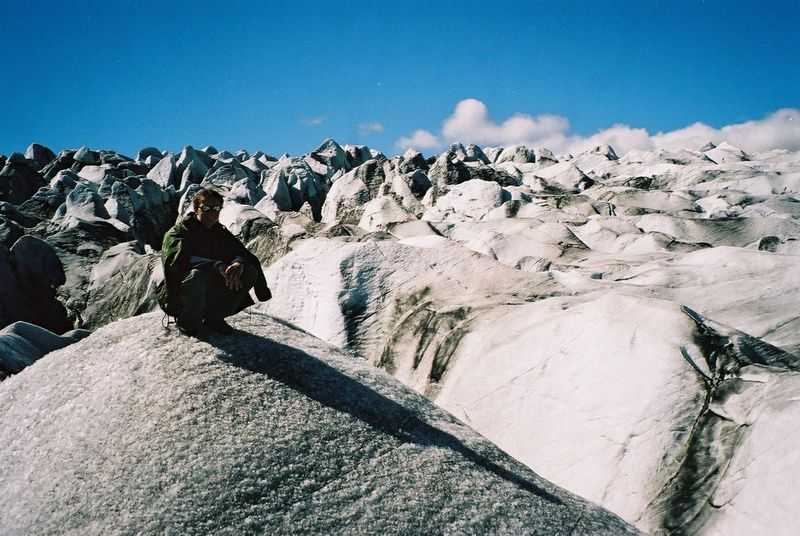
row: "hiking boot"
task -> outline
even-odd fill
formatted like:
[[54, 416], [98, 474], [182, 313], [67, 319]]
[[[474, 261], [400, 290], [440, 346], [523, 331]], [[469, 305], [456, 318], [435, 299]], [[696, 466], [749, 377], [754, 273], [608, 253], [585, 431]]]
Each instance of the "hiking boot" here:
[[214, 331], [222, 335], [230, 335], [234, 333], [234, 328], [227, 323], [224, 319], [206, 319], [204, 322], [206, 326], [210, 328]]
[[179, 322], [176, 322], [177, 329], [181, 334], [192, 337], [196, 337], [198, 334], [198, 330], [183, 325]]

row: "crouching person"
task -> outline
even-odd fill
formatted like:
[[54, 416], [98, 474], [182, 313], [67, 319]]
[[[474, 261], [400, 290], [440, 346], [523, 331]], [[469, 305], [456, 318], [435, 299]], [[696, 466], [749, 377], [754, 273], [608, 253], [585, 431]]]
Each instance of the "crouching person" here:
[[234, 330], [224, 319], [255, 303], [248, 292], [253, 287], [259, 301], [267, 301], [271, 296], [259, 261], [238, 239], [219, 222], [219, 216], [223, 203], [223, 197], [212, 189], [202, 189], [193, 198], [193, 211], [180, 219], [164, 236], [161, 253], [165, 283], [158, 291], [159, 303], [164, 311], [177, 319], [177, 327], [181, 333], [192, 336], [197, 335], [203, 325], [223, 335], [230, 335]]

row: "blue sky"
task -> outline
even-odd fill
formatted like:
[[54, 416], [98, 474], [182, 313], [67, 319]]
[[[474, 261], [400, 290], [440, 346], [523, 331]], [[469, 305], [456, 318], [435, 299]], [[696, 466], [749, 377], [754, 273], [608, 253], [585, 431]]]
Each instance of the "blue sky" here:
[[[177, 152], [185, 145], [296, 154], [312, 150], [328, 136], [342, 143], [364, 144], [395, 155], [415, 132], [429, 133], [427, 153], [449, 141], [448, 133], [482, 145], [546, 140], [562, 149], [618, 124], [646, 136], [682, 129], [698, 121], [719, 134], [725, 126], [761, 120], [782, 109], [791, 111], [775, 120], [783, 125], [775, 144], [791, 145], [800, 105], [800, 0], [760, 2], [679, 0], [520, 2], [350, 2], [346, 1], [290, 2], [89, 2], [0, 0], [0, 57], [0, 154], [22, 151], [34, 140], [57, 150], [85, 145], [116, 150], [132, 156], [144, 145]], [[461, 103], [464, 114], [447, 129], [443, 124]], [[523, 122], [521, 131], [503, 123], [516, 114]]]

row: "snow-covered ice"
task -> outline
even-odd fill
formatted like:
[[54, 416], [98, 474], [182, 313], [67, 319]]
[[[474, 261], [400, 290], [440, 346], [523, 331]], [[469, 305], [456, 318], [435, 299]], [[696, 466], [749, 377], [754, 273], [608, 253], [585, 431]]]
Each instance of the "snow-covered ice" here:
[[[83, 149], [54, 152], [37, 144], [9, 157], [0, 173], [0, 266], [3, 326], [16, 320], [33, 321], [62, 333], [72, 324], [94, 328], [155, 309], [154, 285], [161, 280], [157, 251], [162, 235], [202, 185], [223, 189], [227, 202], [221, 218], [262, 260], [275, 298], [259, 308], [346, 350], [360, 377], [389, 379], [368, 367], [380, 368], [460, 419], [542, 476], [611, 510], [645, 531], [669, 534], [796, 534], [798, 465], [791, 443], [800, 418], [796, 411], [800, 286], [800, 153], [782, 150], [748, 154], [729, 144], [617, 154], [608, 144], [574, 155], [554, 155], [545, 148], [517, 146], [485, 148], [457, 143], [429, 158], [414, 150], [389, 158], [366, 146], [340, 145], [330, 139], [301, 157], [186, 147], [179, 155], [147, 147], [134, 160], [112, 151]], [[192, 382], [210, 386], [216, 404], [230, 364], [218, 348], [178, 338], [157, 351], [116, 331], [150, 329], [125, 322], [108, 326], [106, 345], [152, 373], [151, 399]], [[255, 312], [251, 333], [310, 355], [309, 340]], [[28, 385], [25, 395], [44, 405], [57, 382], [35, 392], [33, 386], [52, 365], [49, 355], [2, 385]], [[324, 506], [299, 513], [287, 500], [269, 514], [322, 528], [342, 518]], [[374, 527], [411, 527], [398, 500]], [[308, 401], [270, 388], [263, 395], [302, 409]], [[354, 503], [371, 506], [393, 492], [363, 489]], [[431, 452], [412, 442], [421, 457], [397, 466], [411, 476]], [[298, 449], [298, 425], [283, 423], [287, 449]], [[158, 424], [178, 415], [157, 404], [147, 418]], [[296, 477], [280, 496], [303, 497], [304, 481]], [[480, 503], [470, 518], [490, 519], [498, 506]], [[85, 435], [80, 447], [108, 454], [103, 442]], [[210, 489], [224, 498], [237, 494], [236, 479], [228, 490], [213, 479]], [[107, 380], [125, 384], [110, 361], [99, 366]], [[247, 436], [248, 449], [264, 438], [280, 444], [278, 432]], [[434, 475], [431, 485], [465, 490], [463, 484]], [[58, 470], [69, 473], [85, 467], [76, 457]], [[41, 357], [39, 348], [30, 359], [16, 359], [16, 372]], [[174, 357], [161, 369], [153, 364], [164, 351]], [[69, 348], [52, 355], [83, 363]], [[434, 517], [454, 532], [463, 531], [437, 512]], [[389, 433], [374, 441], [385, 446], [398, 438]], [[327, 463], [353, 452], [333, 449]], [[184, 444], [163, 425], [164, 440]], [[516, 511], [505, 495], [499, 513]], [[321, 488], [339, 498], [337, 483]], [[138, 474], [155, 474], [154, 466], [144, 465]], [[44, 274], [35, 285], [23, 274]], [[188, 370], [173, 368], [175, 362], [193, 363]], [[55, 413], [75, 410], [67, 400]], [[312, 413], [335, 428], [328, 414]], [[14, 348], [34, 348], [18, 339]], [[255, 400], [246, 388], [242, 400]]]
[[257, 312], [239, 314], [232, 322], [239, 331], [232, 337], [188, 338], [162, 328], [158, 312], [110, 324], [78, 343], [51, 354], [0, 385], [0, 460], [0, 517], [4, 532], [19, 534], [64, 533], [218, 533], [414, 534], [429, 533], [542, 534], [637, 534], [636, 530], [610, 513], [548, 483], [446, 413], [383, 372], [287, 324]]

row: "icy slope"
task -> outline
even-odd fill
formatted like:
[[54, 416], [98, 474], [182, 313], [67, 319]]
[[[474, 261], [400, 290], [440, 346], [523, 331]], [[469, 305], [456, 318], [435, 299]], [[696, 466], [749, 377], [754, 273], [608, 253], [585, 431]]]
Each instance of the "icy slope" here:
[[356, 351], [365, 356], [379, 355], [396, 321], [418, 302], [447, 301], [449, 309], [478, 307], [483, 303], [513, 302], [518, 303], [568, 291], [548, 274], [532, 274], [509, 268], [447, 240], [438, 243], [437, 247], [416, 247], [388, 240], [359, 242], [346, 242], [316, 238], [302, 241], [295, 249], [267, 270], [267, 279], [277, 291], [272, 300], [257, 305], [268, 312], [277, 314], [331, 343]]
[[[794, 513], [800, 506], [794, 483], [800, 476], [800, 462], [791, 433], [800, 425], [800, 407], [794, 402], [800, 393], [800, 358], [702, 318], [673, 303], [611, 293], [599, 297], [553, 298], [522, 306], [499, 307], [472, 320], [449, 361], [435, 401], [545, 477], [612, 510], [647, 532], [677, 534], [796, 534], [800, 527]], [[400, 378], [429, 365], [423, 362], [417, 368], [408, 356], [395, 364]]]
[[667, 299], [685, 305], [717, 321], [736, 328], [793, 353], [800, 353], [800, 310], [800, 271], [797, 266], [800, 257], [750, 249], [723, 246], [688, 253], [670, 259], [655, 261], [612, 275], [607, 286], [626, 292]]
[[385, 534], [461, 533], [566, 534], [631, 534], [637, 531], [607, 512], [549, 484], [446, 413], [384, 373], [304, 333], [257, 312], [236, 317], [233, 324], [240, 330], [232, 337], [187, 338], [162, 330], [157, 312], [110, 324], [78, 343], [48, 355], [0, 385], [0, 524], [4, 532], [20, 534], [61, 533], [273, 533], [277, 532]]
[[[682, 302], [783, 344], [795, 343], [793, 301], [797, 294], [791, 256], [731, 247], [705, 249], [620, 271], [618, 280], [591, 279], [577, 272], [527, 273], [513, 270], [447, 242], [435, 248], [415, 248], [394, 242], [348, 243], [317, 239], [306, 241], [268, 270], [277, 298], [265, 306], [322, 336], [349, 346], [458, 417], [543, 476], [606, 507], [648, 532], [694, 533], [704, 527], [728, 527], [724, 533], [747, 534], [769, 531], [788, 534], [799, 528], [791, 514], [800, 505], [789, 492], [791, 479], [800, 477], [800, 461], [791, 454], [791, 430], [800, 423], [800, 413], [791, 402], [800, 383], [795, 356], [690, 312]], [[757, 455], [753, 449], [765, 437], [774, 438], [775, 447]], [[773, 499], [758, 499], [759, 508], [743, 498], [749, 494]]]

